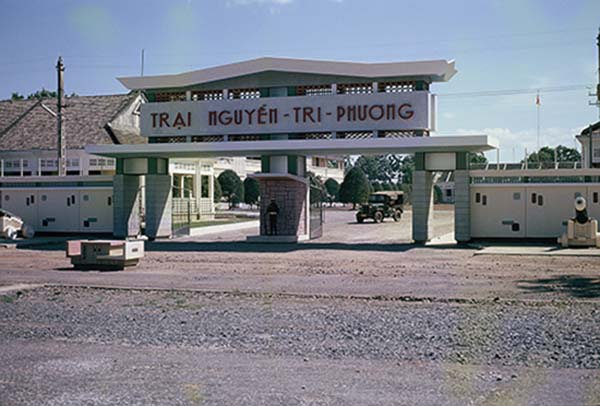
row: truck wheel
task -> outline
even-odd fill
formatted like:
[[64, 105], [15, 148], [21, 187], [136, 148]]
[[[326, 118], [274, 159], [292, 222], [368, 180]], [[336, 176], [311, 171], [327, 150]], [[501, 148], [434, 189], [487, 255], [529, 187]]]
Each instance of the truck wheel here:
[[394, 213], [393, 218], [393, 220], [397, 222], [398, 221], [401, 219], [401, 215], [402, 213], [398, 210], [397, 209]]
[[357, 223], [363, 223], [364, 219], [362, 216], [358, 215], [357, 214], [356, 219]]
[[378, 211], [374, 214], [373, 220], [374, 218], [375, 223], [379, 223], [383, 221], [384, 217], [382, 212]]
[[27, 224], [26, 224], [22, 226], [21, 230], [21, 234], [23, 237], [24, 238], [29, 239], [34, 237], [35, 235], [35, 231], [33, 227]]
[[8, 240], [13, 240], [17, 239], [17, 231], [14, 227], [10, 226], [9, 226], [4, 230], [4, 234]]

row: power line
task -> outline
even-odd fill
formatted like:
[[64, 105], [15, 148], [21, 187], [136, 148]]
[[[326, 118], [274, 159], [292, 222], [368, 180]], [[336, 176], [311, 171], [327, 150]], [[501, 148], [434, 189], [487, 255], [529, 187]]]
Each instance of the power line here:
[[511, 95], [534, 94], [541, 92], [547, 93], [558, 92], [563, 92], [581, 90], [589, 89], [592, 85], [588, 84], [573, 84], [575, 85], [555, 86], [551, 86], [530, 88], [495, 90], [485, 90], [469, 92], [445, 93], [439, 93], [438, 96], [445, 97], [477, 97], [500, 96]]
[[[445, 43], [450, 44], [460, 41], [478, 40], [487, 39], [498, 39], [516, 37], [528, 37], [557, 34], [590, 32], [591, 29], [571, 29], [567, 30], [541, 31], [534, 32], [502, 33], [474, 37], [470, 36], [458, 37], [444, 39], [436, 39], [416, 41], [410, 40], [389, 42], [369, 43], [353, 45], [352, 49], [372, 49], [375, 47], [395, 47], [409, 44], [414, 45], [439, 44]], [[131, 57], [133, 54], [97, 55], [70, 55], [66, 54], [64, 58], [73, 59], [121, 59], [125, 57]], [[253, 50], [254, 53], [267, 54], [282, 54], [290, 52], [300, 52], [308, 50], [313, 51], [316, 49], [312, 46], [307, 47], [264, 50]], [[53, 58], [55, 57], [50, 55], [31, 58], [20, 61], [13, 61], [0, 64], [0, 66], [11, 66]], [[240, 54], [240, 51], [203, 51], [197, 50], [193, 54], [218, 55], [231, 55]], [[458, 49], [458, 53], [463, 52], [491, 51], [500, 50], [496, 47], [492, 48], [487, 47], [485, 48]], [[180, 55], [172, 52], [163, 53], [159, 52], [152, 55], [163, 57], [176, 56]], [[555, 47], [557, 45], [546, 42], [538, 46], [533, 46], [535, 48]], [[530, 49], [532, 46], [523, 47], [503, 48], [506, 50]], [[559, 44], [562, 45], [571, 45], [572, 42]], [[560, 39], [564, 39], [563, 35]]]

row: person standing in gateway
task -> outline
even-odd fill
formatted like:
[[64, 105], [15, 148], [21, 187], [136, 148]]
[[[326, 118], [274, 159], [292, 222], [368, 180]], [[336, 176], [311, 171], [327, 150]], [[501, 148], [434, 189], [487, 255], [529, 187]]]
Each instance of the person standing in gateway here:
[[279, 211], [279, 209], [275, 201], [275, 200], [272, 199], [268, 207], [267, 208], [267, 212], [269, 227], [269, 235], [277, 235], [277, 218]]

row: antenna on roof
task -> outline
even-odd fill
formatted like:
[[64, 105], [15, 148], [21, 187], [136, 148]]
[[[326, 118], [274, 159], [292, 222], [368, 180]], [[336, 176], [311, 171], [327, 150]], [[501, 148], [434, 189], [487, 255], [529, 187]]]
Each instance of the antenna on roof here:
[[141, 51], [141, 76], [144, 76], [144, 55], [145, 51], [143, 48]]
[[58, 158], [57, 163], [59, 176], [65, 176], [67, 172], [66, 150], [65, 135], [63, 129], [62, 109], [63, 105], [64, 83], [64, 64], [61, 56], [59, 56], [56, 67], [58, 79], [57, 88], [57, 129], [58, 143], [57, 141]]

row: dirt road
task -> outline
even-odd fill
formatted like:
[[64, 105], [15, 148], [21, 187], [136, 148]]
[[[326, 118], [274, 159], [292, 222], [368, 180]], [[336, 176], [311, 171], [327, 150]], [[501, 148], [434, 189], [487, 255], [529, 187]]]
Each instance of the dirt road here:
[[[256, 229], [200, 237], [148, 243], [146, 256], [138, 267], [115, 273], [73, 271], [61, 246], [38, 250], [1, 250], [0, 255], [0, 283], [47, 283], [125, 287], [173, 288], [212, 291], [230, 291], [345, 296], [375, 296], [448, 299], [522, 299], [529, 300], [578, 299], [597, 300], [600, 296], [600, 258], [493, 256], [473, 256], [474, 250], [444, 247], [420, 247], [409, 244], [411, 232], [410, 215], [405, 215], [399, 223], [392, 222], [355, 224], [351, 211], [328, 211], [326, 215], [325, 233], [322, 238], [305, 243], [276, 245], [245, 243], [245, 235], [256, 234]], [[453, 227], [453, 213], [449, 211], [436, 212], [434, 227], [437, 235], [447, 234]]]

